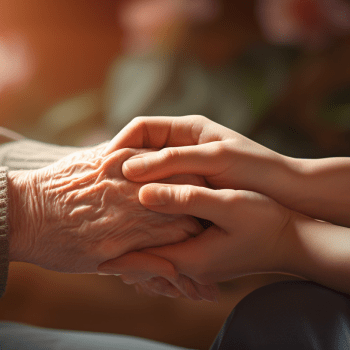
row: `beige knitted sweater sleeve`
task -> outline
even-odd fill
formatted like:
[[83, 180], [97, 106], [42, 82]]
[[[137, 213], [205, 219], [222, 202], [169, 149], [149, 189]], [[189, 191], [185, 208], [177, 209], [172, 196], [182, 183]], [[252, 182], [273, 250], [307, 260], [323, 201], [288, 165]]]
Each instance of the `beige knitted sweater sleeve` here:
[[5, 291], [9, 265], [8, 254], [8, 233], [10, 229], [7, 218], [9, 202], [7, 192], [7, 172], [13, 170], [26, 170], [37, 169], [48, 165], [77, 150], [77, 148], [56, 146], [30, 140], [24, 138], [6, 129], [0, 127], [0, 298]]

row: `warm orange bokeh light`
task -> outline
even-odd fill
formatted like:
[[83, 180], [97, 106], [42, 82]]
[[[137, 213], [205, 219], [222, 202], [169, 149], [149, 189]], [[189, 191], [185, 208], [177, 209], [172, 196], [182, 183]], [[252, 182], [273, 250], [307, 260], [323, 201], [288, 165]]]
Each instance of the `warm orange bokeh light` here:
[[13, 33], [9, 35], [0, 37], [0, 93], [8, 87], [24, 86], [29, 80], [33, 73], [34, 68], [32, 58], [30, 56], [26, 41], [22, 36]]

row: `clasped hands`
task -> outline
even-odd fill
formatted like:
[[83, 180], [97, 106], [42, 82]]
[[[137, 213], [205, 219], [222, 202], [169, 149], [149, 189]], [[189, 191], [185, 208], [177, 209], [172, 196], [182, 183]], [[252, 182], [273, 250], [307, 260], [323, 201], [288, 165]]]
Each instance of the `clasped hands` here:
[[[124, 162], [122, 169], [124, 176], [131, 181], [144, 184], [140, 187], [139, 200], [142, 205], [154, 212], [168, 214], [185, 214], [211, 221], [213, 225], [202, 232], [181, 242], [159, 247], [154, 247], [128, 253], [99, 265], [99, 271], [111, 274], [120, 274], [125, 283], [140, 285], [144, 291], [175, 297], [184, 294], [196, 300], [214, 300], [217, 293], [215, 283], [243, 275], [268, 272], [287, 272], [288, 241], [284, 238], [294, 212], [261, 193], [268, 192], [272, 195], [279, 190], [278, 186], [279, 176], [288, 177], [284, 164], [284, 157], [252, 141], [233, 131], [213, 122], [202, 116], [189, 116], [187, 117], [146, 117], [136, 118], [119, 133], [111, 142], [105, 154], [121, 148], [155, 148], [160, 150], [136, 155]], [[205, 181], [201, 185], [158, 184], [154, 182], [181, 174], [194, 174], [200, 176]], [[196, 289], [197, 293], [183, 293], [185, 281]]]
[[[124, 282], [137, 284], [150, 292], [176, 297], [182, 294], [194, 300], [215, 300], [217, 292], [216, 283], [242, 275], [267, 272], [288, 272], [289, 242], [285, 233], [290, 227], [296, 214], [273, 199], [278, 197], [282, 187], [290, 175], [291, 167], [286, 165], [286, 158], [202, 116], [182, 117], [152, 117], [136, 118], [111, 141], [93, 148], [74, 153], [47, 167], [31, 171], [13, 171], [8, 173], [10, 208], [9, 218], [10, 230], [10, 261], [26, 261], [52, 270], [73, 273], [91, 273], [120, 274]], [[204, 218], [214, 224], [204, 230], [194, 217]]]

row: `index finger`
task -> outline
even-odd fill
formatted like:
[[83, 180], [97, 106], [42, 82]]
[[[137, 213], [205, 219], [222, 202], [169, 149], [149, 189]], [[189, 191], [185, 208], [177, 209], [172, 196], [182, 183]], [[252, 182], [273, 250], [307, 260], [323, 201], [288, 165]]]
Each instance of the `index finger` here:
[[213, 133], [211, 128], [210, 136], [209, 133], [202, 142], [203, 134], [206, 125], [211, 124], [217, 124], [202, 116], [194, 115], [182, 117], [138, 117], [134, 119], [127, 125], [111, 140], [104, 153], [105, 156], [116, 150], [123, 148], [158, 148], [196, 145], [200, 143], [214, 141], [221, 139], [219, 133]]

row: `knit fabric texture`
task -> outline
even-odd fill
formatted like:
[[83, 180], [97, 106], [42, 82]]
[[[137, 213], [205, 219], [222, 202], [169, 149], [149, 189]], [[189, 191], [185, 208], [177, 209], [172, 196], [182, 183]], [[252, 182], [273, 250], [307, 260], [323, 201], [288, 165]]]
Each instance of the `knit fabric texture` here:
[[47, 166], [69, 154], [81, 149], [82, 148], [71, 147], [52, 145], [36, 141], [24, 139], [25, 140], [7, 143], [0, 146], [0, 166], [6, 166], [10, 170], [27, 170], [38, 169]]
[[8, 250], [9, 246], [8, 237], [8, 227], [7, 214], [8, 202], [7, 179], [7, 168], [0, 167], [0, 297], [2, 296], [5, 290], [8, 272], [9, 263], [8, 258]]

